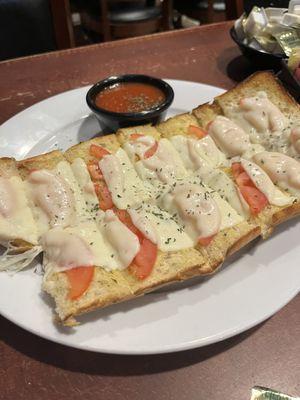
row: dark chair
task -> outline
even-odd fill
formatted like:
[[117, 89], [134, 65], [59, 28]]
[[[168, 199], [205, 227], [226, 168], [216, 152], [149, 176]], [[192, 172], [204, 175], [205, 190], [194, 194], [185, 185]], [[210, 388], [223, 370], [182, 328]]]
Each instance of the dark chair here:
[[0, 59], [2, 60], [65, 48], [74, 47], [74, 39], [72, 27], [69, 0], [0, 0]]
[[227, 19], [235, 19], [239, 17], [245, 10], [248, 14], [254, 6], [265, 7], [271, 7], [284, 8], [288, 8], [289, 0], [278, 0], [274, 1], [268, 0], [226, 0], [226, 15]]
[[[139, 0], [109, 0], [91, 1], [91, 0], [82, 4], [81, 18], [83, 27], [88, 31], [94, 32], [102, 36], [102, 40], [106, 41], [119, 38], [131, 37], [149, 34], [162, 30], [169, 30], [172, 26], [172, 0], [162, 0], [160, 5], [156, 5], [155, 1]], [[90, 6], [87, 10], [87, 2]]]

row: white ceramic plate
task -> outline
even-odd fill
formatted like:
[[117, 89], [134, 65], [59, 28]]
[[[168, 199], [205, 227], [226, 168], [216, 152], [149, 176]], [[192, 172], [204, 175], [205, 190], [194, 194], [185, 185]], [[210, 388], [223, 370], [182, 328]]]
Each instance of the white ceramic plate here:
[[[52, 321], [52, 306], [48, 298], [41, 291], [41, 277], [29, 270], [24, 271], [11, 277], [4, 273], [0, 273], [0, 314], [29, 331], [56, 342], [83, 349], [109, 353], [130, 354], [145, 354], [169, 352], [193, 348], [216, 342], [240, 333], [266, 319], [279, 310], [298, 293], [300, 286], [300, 272], [299, 268], [300, 250], [299, 242], [300, 224], [295, 220], [279, 228], [277, 233], [271, 239], [256, 246], [252, 244], [228, 263], [215, 275], [209, 278], [199, 279], [156, 292], [137, 299], [80, 317], [83, 324], [74, 330], [56, 326]], [[85, 104], [85, 97], [88, 87], [73, 90], [48, 99], [33, 106], [12, 118], [0, 127], [0, 154], [21, 158], [58, 148], [64, 149], [77, 142], [90, 138], [98, 132], [98, 126]], [[168, 80], [175, 91], [175, 99], [168, 116], [191, 110], [197, 105], [208, 101], [223, 91], [219, 88], [191, 82]]]

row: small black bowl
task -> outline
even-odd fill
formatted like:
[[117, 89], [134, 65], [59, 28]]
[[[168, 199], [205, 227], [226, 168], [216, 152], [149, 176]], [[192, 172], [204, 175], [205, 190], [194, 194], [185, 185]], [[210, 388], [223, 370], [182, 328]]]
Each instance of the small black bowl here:
[[[151, 123], [155, 124], [163, 119], [169, 106], [172, 104], [174, 97], [174, 93], [172, 87], [164, 81], [160, 79], [145, 75], [131, 74], [130, 75], [112, 76], [98, 82], [89, 89], [86, 96], [86, 100], [89, 107], [94, 113], [98, 120], [102, 131], [102, 133], [109, 133], [114, 132], [121, 128]], [[95, 99], [98, 93], [110, 86], [120, 83], [129, 83], [127, 82], [144, 83], [149, 84], [162, 90], [165, 96], [165, 100], [160, 104], [154, 108], [142, 112], [124, 113], [113, 112], [99, 107], [95, 104]]]
[[238, 37], [234, 27], [230, 28], [230, 35], [233, 40], [238, 46], [245, 57], [258, 69], [271, 69], [276, 71], [280, 70], [281, 66], [281, 61], [287, 57], [282, 54], [274, 54], [255, 49], [244, 43]]

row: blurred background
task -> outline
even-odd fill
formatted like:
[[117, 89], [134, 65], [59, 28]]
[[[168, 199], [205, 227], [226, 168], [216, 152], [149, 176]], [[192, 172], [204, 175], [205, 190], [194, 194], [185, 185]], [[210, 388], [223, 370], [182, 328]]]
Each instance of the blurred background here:
[[0, 60], [8, 59], [45, 52], [102, 42], [150, 34], [157, 32], [175, 29], [183, 29], [199, 25], [234, 19], [241, 15], [244, 9], [249, 11], [254, 4], [259, 5], [273, 5], [277, 7], [286, 6], [289, 1], [279, 0], [270, 1], [214, 0], [60, 0], [0, 0]]

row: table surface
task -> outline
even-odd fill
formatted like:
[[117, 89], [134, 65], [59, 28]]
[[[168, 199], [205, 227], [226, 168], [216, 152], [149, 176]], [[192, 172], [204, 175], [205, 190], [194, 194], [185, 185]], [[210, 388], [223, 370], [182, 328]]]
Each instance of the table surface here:
[[[203, 348], [173, 354], [150, 356], [126, 356], [106, 355], [72, 349], [50, 342], [28, 333], [0, 316], [0, 400], [7, 400], [53, 400], [143, 399], [234, 400], [250, 399], [251, 386], [261, 385], [275, 388], [293, 395], [300, 394], [300, 295], [269, 320], [255, 328], [223, 342]], [[228, 31], [232, 23], [223, 23], [91, 46], [12, 60], [0, 63], [0, 123], [27, 107], [54, 94], [92, 83], [109, 75], [127, 73], [144, 73], [160, 77], [181, 79], [206, 83], [229, 89], [253, 71], [230, 39]]]

